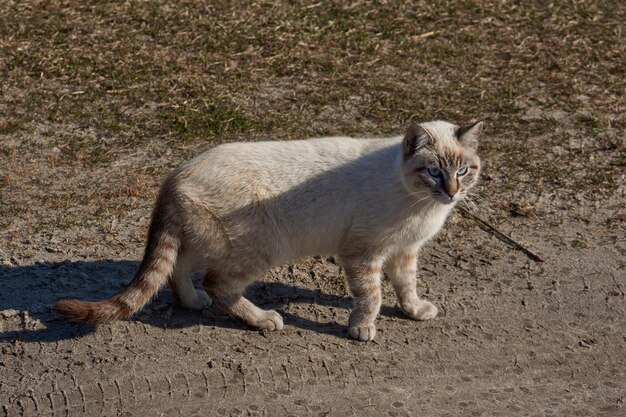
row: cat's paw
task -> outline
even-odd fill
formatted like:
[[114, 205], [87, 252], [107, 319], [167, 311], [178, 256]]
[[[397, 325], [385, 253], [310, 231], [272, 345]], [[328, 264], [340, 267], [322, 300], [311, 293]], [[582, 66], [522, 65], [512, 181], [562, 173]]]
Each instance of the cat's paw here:
[[195, 294], [197, 295], [193, 299], [186, 302], [184, 304], [185, 307], [192, 310], [201, 310], [212, 305], [212, 301], [204, 290], [196, 289]]
[[427, 301], [423, 300], [413, 300], [410, 302], [401, 302], [401, 308], [404, 314], [408, 317], [414, 320], [422, 321], [431, 319], [437, 316], [438, 312], [437, 307], [433, 304]]
[[263, 315], [258, 320], [251, 324], [251, 326], [259, 330], [268, 330], [266, 331], [283, 330], [283, 320], [281, 316], [276, 311], [272, 310], [266, 310], [268, 311], [263, 311]]
[[374, 340], [376, 333], [376, 328], [374, 324], [368, 324], [364, 325], [353, 325], [349, 326], [348, 330], [351, 337], [358, 340], [363, 341], [370, 341]]

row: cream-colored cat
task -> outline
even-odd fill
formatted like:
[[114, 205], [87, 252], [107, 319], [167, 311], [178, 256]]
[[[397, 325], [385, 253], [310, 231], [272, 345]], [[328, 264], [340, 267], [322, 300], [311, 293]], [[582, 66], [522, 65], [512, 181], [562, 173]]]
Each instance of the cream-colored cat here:
[[[401, 309], [411, 319], [426, 320], [437, 316], [437, 308], [416, 294], [417, 252], [439, 230], [453, 207], [477, 181], [481, 163], [476, 153], [482, 121], [462, 128], [440, 120], [410, 127], [404, 138], [358, 139], [339, 137], [283, 142], [233, 143], [216, 147], [177, 168], [165, 180], [155, 206], [144, 258], [134, 279], [127, 288], [109, 300], [93, 302], [60, 300], [54, 309], [76, 321], [101, 323], [130, 316], [146, 304], [168, 279], [175, 295], [184, 306], [199, 310], [213, 301], [230, 315], [257, 329], [282, 330], [283, 322], [278, 312], [261, 310], [242, 295], [247, 286], [271, 268], [308, 255], [337, 254], [345, 268], [350, 290], [354, 297], [354, 307], [349, 320], [349, 334], [358, 340], [372, 341], [376, 333], [375, 320], [381, 305], [381, 272], [384, 264], [399, 299]], [[204, 292], [193, 287], [191, 276], [196, 270], [205, 273]]]

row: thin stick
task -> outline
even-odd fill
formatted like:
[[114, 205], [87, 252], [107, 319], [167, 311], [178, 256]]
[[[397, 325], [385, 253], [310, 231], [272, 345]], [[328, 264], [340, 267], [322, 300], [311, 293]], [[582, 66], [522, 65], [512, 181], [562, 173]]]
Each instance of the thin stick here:
[[459, 209], [463, 215], [470, 218], [474, 220], [493, 234], [500, 239], [525, 253], [528, 257], [537, 262], [545, 262], [545, 258], [541, 255], [534, 252], [513, 239], [502, 232], [484, 220], [462, 207], [459, 207]]

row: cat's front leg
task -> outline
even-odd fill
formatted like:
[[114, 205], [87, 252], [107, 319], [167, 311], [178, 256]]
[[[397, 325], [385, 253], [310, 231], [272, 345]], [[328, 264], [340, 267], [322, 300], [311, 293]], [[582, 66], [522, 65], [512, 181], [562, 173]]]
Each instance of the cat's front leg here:
[[348, 328], [350, 336], [356, 339], [364, 341], [370, 341], [374, 339], [376, 333], [375, 320], [380, 310], [381, 302], [381, 289], [380, 285], [381, 277], [382, 262], [376, 261], [356, 261], [352, 260], [348, 261], [343, 261], [350, 290], [354, 298], [353, 302], [354, 306], [350, 316]]
[[409, 250], [397, 254], [388, 260], [387, 272], [398, 298], [401, 309], [406, 316], [415, 320], [427, 320], [433, 318], [437, 315], [438, 311], [437, 307], [431, 303], [418, 297], [416, 289], [417, 273], [417, 251], [407, 251]]

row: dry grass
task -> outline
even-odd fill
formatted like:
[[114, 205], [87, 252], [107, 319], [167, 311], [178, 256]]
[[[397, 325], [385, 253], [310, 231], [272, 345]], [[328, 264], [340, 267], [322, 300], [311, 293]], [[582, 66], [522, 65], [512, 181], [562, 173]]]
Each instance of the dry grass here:
[[[488, 138], [482, 147], [487, 164], [485, 194], [514, 199], [516, 193], [536, 192], [537, 187], [595, 196], [615, 190], [625, 164], [623, 131], [626, 126], [624, 114], [625, 46], [623, 31], [626, 11], [623, 1], [587, 2], [583, 1], [541, 2], [462, 1], [456, 2], [245, 2], [146, 1], [108, 2], [39, 1], [35, 2], [4, 2], [0, 8], [0, 61], [2, 77], [0, 112], [1, 197], [0, 210], [6, 227], [16, 215], [32, 226], [52, 210], [52, 222], [99, 222], [104, 199], [109, 210], [122, 215], [134, 205], [149, 205], [149, 195], [168, 168], [210, 144], [227, 141], [303, 137], [329, 134], [376, 135], [402, 132], [409, 120], [446, 119], [460, 123], [488, 117]], [[143, 177], [141, 187], [132, 181]]]

